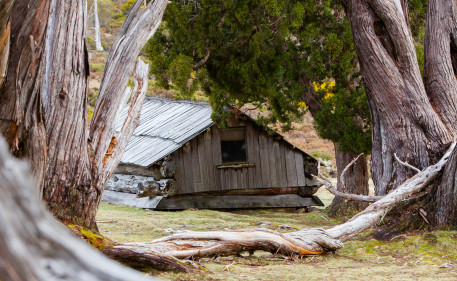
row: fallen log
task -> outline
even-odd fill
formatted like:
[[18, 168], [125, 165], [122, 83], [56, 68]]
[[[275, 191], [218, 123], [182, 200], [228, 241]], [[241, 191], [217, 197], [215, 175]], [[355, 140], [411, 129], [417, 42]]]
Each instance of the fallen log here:
[[439, 162], [422, 170], [385, 196], [373, 203], [364, 210], [345, 223], [326, 229], [305, 229], [290, 233], [283, 234], [265, 229], [252, 229], [229, 231], [196, 232], [176, 234], [147, 243], [131, 243], [122, 246], [140, 252], [151, 252], [169, 255], [179, 258], [191, 258], [195, 259], [204, 257], [232, 255], [259, 250], [287, 256], [306, 256], [323, 254], [330, 251], [334, 251], [343, 247], [343, 242], [361, 233], [383, 219], [386, 214], [393, 208], [413, 194], [420, 191], [437, 176], [444, 167], [456, 146], [456, 141], [454, 141]]

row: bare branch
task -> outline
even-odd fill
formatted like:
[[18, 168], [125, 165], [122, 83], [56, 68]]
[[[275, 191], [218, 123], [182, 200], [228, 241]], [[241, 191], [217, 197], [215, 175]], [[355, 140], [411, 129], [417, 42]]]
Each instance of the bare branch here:
[[396, 153], [394, 153], [394, 156], [396, 160], [397, 161], [402, 165], [411, 169], [415, 171], [417, 172], [415, 173], [419, 173], [420, 171], [421, 170], [405, 162], [401, 161], [398, 157]]
[[[330, 179], [323, 175], [320, 171], [320, 158], [318, 161], [318, 176], [313, 175], [314, 178], [318, 181], [323, 184], [328, 191], [334, 195], [345, 199], [354, 201], [371, 202], [375, 202], [380, 199], [384, 197], [382, 196], [368, 196], [364, 195], [350, 194], [343, 192], [338, 191], [332, 184]], [[342, 182], [343, 187], [344, 187], [344, 183], [343, 178], [345, 173], [350, 166], [354, 164], [363, 153], [359, 155], [347, 165], [341, 174], [341, 178], [340, 179]], [[344, 190], [346, 191], [345, 187]]]
[[361, 153], [347, 165], [344, 169], [341, 174], [340, 179], [344, 192], [348, 192], [347, 191], [344, 180], [344, 176], [346, 172], [349, 168], [351, 166], [361, 157], [364, 153]]
[[208, 48], [207, 53], [204, 58], [203, 58], [197, 63], [193, 65], [193, 69], [195, 69], [201, 66], [206, 63], [209, 58], [211, 52]]
[[[147, 41], [157, 29], [161, 22], [162, 17], [168, 2], [167, 0], [151, 0], [145, 9], [142, 9], [143, 1], [136, 1], [122, 27], [110, 51], [96, 104], [89, 132], [89, 138], [91, 147], [94, 168], [100, 170], [104, 170], [105, 157], [109, 148], [113, 143], [114, 130], [113, 129], [113, 124], [116, 118], [116, 114], [122, 99], [122, 95], [128, 80], [140, 51]], [[103, 186], [105, 182], [101, 181], [99, 185]]]
[[457, 140], [455, 139], [447, 151], [437, 163], [426, 168], [417, 174], [407, 180], [395, 189], [379, 200], [369, 206], [363, 211], [344, 224], [339, 225], [327, 230], [327, 231], [330, 236], [344, 241], [364, 231], [380, 220], [393, 208], [399, 203], [413, 194], [419, 191], [429, 184], [440, 172], [444, 166], [448, 161], [456, 146]]
[[[103, 182], [109, 179], [120, 160], [127, 145], [139, 123], [140, 116], [143, 103], [148, 86], [148, 80], [149, 66], [140, 59], [138, 59], [134, 77], [134, 87], [133, 92], [130, 98], [130, 106], [123, 123], [122, 129], [118, 134], [113, 136], [111, 143], [104, 158], [103, 163], [104, 168], [100, 177], [100, 181]], [[123, 99], [124, 101], [130, 91], [126, 89]]]
[[383, 196], [374, 196], [360, 195], [341, 192], [336, 189], [331, 183], [329, 180], [324, 177], [325, 179], [319, 178], [321, 177], [314, 176], [316, 180], [320, 182], [325, 185], [325, 188], [331, 193], [336, 196], [349, 200], [353, 201], [370, 202], [375, 202], [383, 198]]

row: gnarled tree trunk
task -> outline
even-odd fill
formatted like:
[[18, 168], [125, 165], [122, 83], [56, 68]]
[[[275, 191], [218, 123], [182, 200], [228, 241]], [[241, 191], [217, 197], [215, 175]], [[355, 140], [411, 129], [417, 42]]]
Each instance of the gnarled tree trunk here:
[[[344, 2], [351, 25], [372, 116], [373, 143], [372, 162], [372, 175], [377, 195], [383, 195], [397, 187], [416, 172], [394, 160], [394, 152], [401, 159], [421, 170], [437, 160], [444, 152], [446, 146], [455, 134], [457, 113], [455, 103], [457, 96], [455, 72], [456, 52], [455, 44], [457, 4], [453, 1], [429, 0], [428, 4], [425, 46], [425, 80], [421, 77], [412, 35], [409, 26], [407, 1], [393, 0], [386, 1], [372, 0], [349, 0]], [[457, 226], [455, 218], [455, 204], [457, 197], [454, 180], [457, 161], [452, 157], [442, 176], [428, 186], [428, 194], [419, 198], [419, 206], [416, 202], [407, 204], [414, 209], [413, 216], [403, 219], [400, 228], [416, 227], [425, 222], [437, 227]], [[423, 207], [428, 215], [421, 217], [417, 211]]]
[[86, 42], [86, 1], [52, 1], [34, 0], [30, 1], [16, 0], [11, 10], [15, 12], [11, 25], [11, 49], [6, 79], [0, 91], [0, 127], [2, 134], [6, 136], [12, 152], [17, 156], [30, 158], [36, 181], [45, 202], [53, 214], [62, 222], [80, 225], [96, 231], [95, 216], [105, 184], [114, 170], [137, 124], [143, 99], [147, 89], [148, 67], [140, 60], [137, 65], [135, 88], [130, 99], [129, 113], [119, 134], [115, 135], [113, 130], [115, 115], [121, 105], [128, 78], [132, 73], [135, 62], [142, 47], [158, 27], [167, 4], [166, 0], [151, 1], [147, 6], [142, 8], [143, 1], [137, 1], [128, 16], [111, 50], [102, 82], [89, 138], [86, 133], [87, 123], [87, 102], [89, 66]]
[[39, 200], [38, 193], [34, 186], [33, 179], [29, 174], [27, 164], [11, 157], [4, 139], [0, 135], [0, 191], [2, 195], [0, 199], [0, 256], [0, 280], [28, 281], [33, 280], [45, 281], [64, 280], [88, 280], [125, 281], [132, 280], [138, 281], [155, 280], [130, 269], [125, 268], [103, 256], [84, 242], [74, 236], [50, 215]]

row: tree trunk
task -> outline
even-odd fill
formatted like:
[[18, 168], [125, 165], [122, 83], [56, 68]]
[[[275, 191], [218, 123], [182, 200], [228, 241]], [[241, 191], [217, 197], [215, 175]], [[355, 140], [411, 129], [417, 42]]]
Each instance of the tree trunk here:
[[0, 135], [0, 191], [2, 195], [0, 199], [0, 237], [0, 279], [4, 281], [28, 281], [35, 280], [39, 281], [76, 280], [137, 281], [155, 280], [118, 264], [103, 256], [90, 246], [73, 235], [51, 216], [47, 212], [39, 200], [38, 193], [34, 187], [33, 178], [29, 176], [27, 164], [11, 157], [7, 150], [7, 145]]
[[[13, 153], [17, 156], [30, 158], [36, 181], [45, 202], [53, 214], [64, 223], [80, 225], [96, 231], [95, 216], [100, 201], [104, 186], [114, 170], [138, 122], [144, 96], [147, 90], [148, 67], [140, 60], [137, 64], [135, 88], [130, 99], [130, 107], [120, 133], [114, 136], [114, 114], [125, 104], [121, 104], [129, 76], [133, 70], [135, 62], [142, 47], [158, 27], [167, 4], [166, 0], [152, 1], [141, 10], [142, 1], [136, 2], [111, 50], [104, 75], [94, 117], [97, 121], [91, 128], [90, 140], [86, 136], [87, 121], [86, 117], [89, 67], [86, 39], [86, 1], [51, 1], [35, 0], [31, 1], [17, 0], [12, 9], [15, 13], [11, 25], [11, 49], [6, 81], [0, 91], [0, 129], [6, 137]], [[98, 138], [98, 133], [102, 134], [103, 138]]]
[[[456, 61], [456, 1], [428, 0], [425, 53], [425, 79], [421, 77], [417, 61], [413, 38], [409, 29], [407, 1], [349, 0], [344, 2], [351, 26], [372, 116], [373, 143], [372, 162], [372, 176], [377, 195], [383, 195], [395, 188], [416, 172], [394, 160], [394, 152], [402, 160], [421, 170], [435, 161], [443, 154], [446, 144], [450, 142], [456, 129], [456, 118], [457, 82], [455, 77]], [[409, 216], [401, 219], [402, 229], [416, 227], [425, 222], [436, 227], [457, 227], [455, 202], [457, 198], [454, 186], [457, 159], [453, 156], [443, 174], [427, 188], [428, 195], [419, 197], [420, 200], [408, 202]], [[417, 212], [422, 208], [427, 209], [427, 215], [423, 217]]]
[[95, 38], [96, 50], [98, 51], [102, 51], [104, 50], [101, 44], [100, 33], [100, 25], [99, 21], [98, 14], [97, 0], [94, 0], [94, 13], [95, 31]]
[[[351, 194], [368, 195], [368, 180], [369, 180], [367, 159], [364, 154], [345, 174], [346, 189], [344, 191]], [[362, 210], [368, 206], [366, 202], [348, 201], [340, 197], [335, 197], [330, 206], [326, 209], [331, 217], [349, 217]], [[338, 149], [338, 144], [334, 142], [335, 160], [337, 168], [337, 188], [339, 191], [343, 191], [341, 180], [341, 174], [343, 170], [357, 155], [354, 153], [343, 152]], [[304, 99], [313, 117], [321, 110], [321, 104], [317, 94], [312, 89], [311, 83], [307, 86], [310, 90], [304, 95]]]
[[[353, 194], [364, 195], [369, 195], [368, 182], [369, 178], [367, 160], [365, 155], [360, 156], [358, 160], [350, 166], [344, 176], [345, 189], [343, 186], [341, 179], [343, 170], [347, 167], [347, 165], [358, 156], [354, 153], [350, 153], [339, 151], [337, 143], [335, 146], [335, 156], [337, 167], [337, 191]], [[336, 195], [331, 204], [327, 207], [327, 211], [330, 217], [351, 217], [355, 214], [365, 209], [369, 204], [365, 202], [353, 201], [349, 201]]]
[[4, 1], [0, 2], [0, 88], [1, 88], [5, 79], [9, 54], [10, 44], [10, 13], [13, 0]]

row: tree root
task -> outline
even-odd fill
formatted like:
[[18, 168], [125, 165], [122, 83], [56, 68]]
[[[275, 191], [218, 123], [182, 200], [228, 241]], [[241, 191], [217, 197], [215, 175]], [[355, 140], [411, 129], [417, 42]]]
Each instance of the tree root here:
[[197, 263], [193, 262], [191, 263], [177, 259], [171, 256], [158, 255], [138, 252], [122, 246], [117, 246], [113, 247], [107, 247], [101, 250], [101, 252], [112, 259], [117, 261], [127, 266], [143, 272], [158, 271], [172, 271], [188, 273], [201, 270], [205, 270], [205, 268]]

